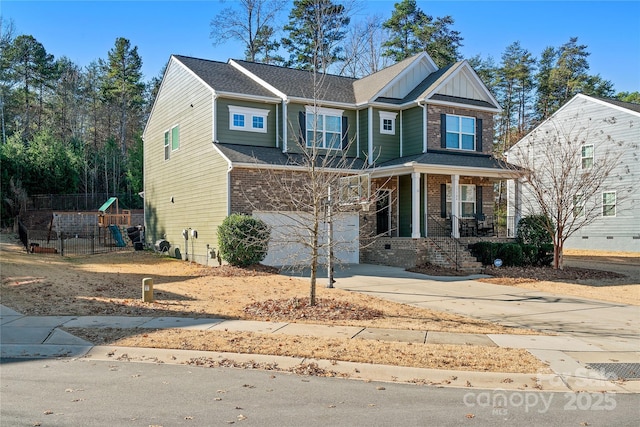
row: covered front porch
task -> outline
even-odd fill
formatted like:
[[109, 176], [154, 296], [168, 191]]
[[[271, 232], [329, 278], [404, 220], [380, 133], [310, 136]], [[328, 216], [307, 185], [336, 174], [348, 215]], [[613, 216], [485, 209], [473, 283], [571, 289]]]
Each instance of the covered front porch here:
[[503, 168], [487, 169], [433, 166], [409, 162], [386, 176], [379, 170], [372, 174], [372, 192], [375, 196], [376, 207], [363, 215], [364, 224], [362, 237], [361, 262], [377, 263], [408, 268], [426, 262], [458, 269], [478, 269], [474, 259], [468, 251], [469, 244], [481, 240], [501, 240], [514, 238], [517, 218], [496, 212], [496, 188], [506, 188], [505, 181], [513, 178], [512, 171]]

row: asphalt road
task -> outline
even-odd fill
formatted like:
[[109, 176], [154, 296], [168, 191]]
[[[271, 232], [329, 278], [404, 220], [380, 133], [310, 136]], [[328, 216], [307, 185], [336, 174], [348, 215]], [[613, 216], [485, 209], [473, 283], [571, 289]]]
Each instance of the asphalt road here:
[[496, 390], [441, 388], [419, 385], [368, 382], [331, 378], [308, 377], [264, 371], [223, 368], [209, 368], [166, 364], [102, 361], [83, 359], [45, 360], [4, 359], [0, 367], [0, 426], [208, 426], [227, 425], [256, 426], [426, 426], [487, 426], [540, 425], [569, 426], [637, 426], [640, 419], [640, 394], [554, 393], [533, 391], [503, 392]]

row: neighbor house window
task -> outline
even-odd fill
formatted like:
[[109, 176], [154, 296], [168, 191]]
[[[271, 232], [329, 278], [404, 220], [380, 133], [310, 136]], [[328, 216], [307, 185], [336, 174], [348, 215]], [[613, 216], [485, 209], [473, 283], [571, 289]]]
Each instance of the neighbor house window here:
[[592, 145], [583, 145], [582, 148], [581, 159], [582, 157], [582, 169], [587, 169], [592, 167], [593, 166], [594, 154], [594, 146]]
[[171, 151], [176, 151], [179, 147], [179, 126], [177, 125], [172, 128], [164, 132], [164, 156], [165, 160], [169, 160]]
[[269, 113], [269, 110], [235, 106], [229, 106], [230, 122], [230, 130], [236, 130], [253, 132], [266, 133], [267, 131], [267, 121], [266, 119]]
[[605, 217], [612, 217], [616, 216], [616, 192], [602, 192], [602, 215]]
[[342, 145], [342, 116], [343, 110], [339, 110], [326, 108], [320, 108], [306, 107], [306, 146], [328, 149], [341, 149]]
[[446, 115], [446, 148], [452, 149], [471, 150], [475, 150], [476, 130], [476, 122], [475, 118], [455, 115]]
[[584, 216], [584, 207], [585, 203], [584, 196], [583, 194], [578, 194], [574, 196], [573, 201], [573, 213], [574, 217]]
[[394, 113], [381, 111], [379, 112], [380, 118], [380, 134], [386, 134], [395, 135], [395, 124], [397, 113]]
[[[476, 212], [476, 185], [462, 184], [459, 187], [459, 216], [463, 218], [473, 218]], [[451, 184], [446, 184], [446, 210], [448, 218], [451, 214], [452, 192]]]

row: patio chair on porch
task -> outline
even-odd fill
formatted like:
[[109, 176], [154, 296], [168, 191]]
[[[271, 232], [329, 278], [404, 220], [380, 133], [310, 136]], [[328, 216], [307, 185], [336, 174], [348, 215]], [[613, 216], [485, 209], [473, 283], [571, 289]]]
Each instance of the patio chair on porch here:
[[477, 220], [477, 236], [494, 236], [495, 233], [494, 228], [494, 224], [493, 220], [488, 218], [484, 214], [480, 214], [476, 216]]

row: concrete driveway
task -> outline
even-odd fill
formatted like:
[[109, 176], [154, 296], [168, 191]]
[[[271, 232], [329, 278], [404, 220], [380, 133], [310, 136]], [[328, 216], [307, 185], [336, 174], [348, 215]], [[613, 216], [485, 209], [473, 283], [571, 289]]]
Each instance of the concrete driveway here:
[[[639, 326], [640, 322], [640, 307], [535, 291], [509, 286], [489, 284], [472, 280], [484, 276], [454, 277], [434, 277], [406, 271], [400, 268], [363, 264], [341, 266], [335, 270], [336, 287], [419, 307], [450, 312], [514, 327], [529, 328], [549, 333], [567, 334], [606, 351], [640, 352]], [[327, 285], [323, 275], [319, 282], [320, 287]]]

